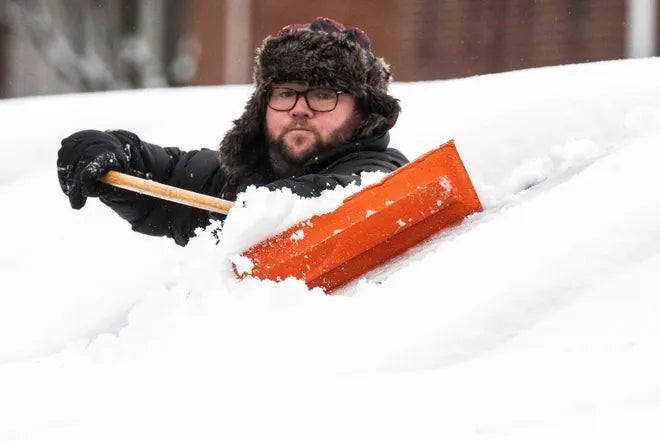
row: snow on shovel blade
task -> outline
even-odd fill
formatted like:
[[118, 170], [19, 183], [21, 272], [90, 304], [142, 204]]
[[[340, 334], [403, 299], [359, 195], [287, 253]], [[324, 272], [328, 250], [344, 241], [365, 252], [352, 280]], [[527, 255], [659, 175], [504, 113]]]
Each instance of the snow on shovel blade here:
[[[343, 204], [332, 212], [310, 218], [269, 239], [257, 244], [243, 253], [254, 265], [249, 275], [264, 279], [279, 281], [291, 276], [305, 281], [309, 288], [320, 287], [328, 293], [362, 275], [437, 233], [458, 223], [467, 216], [483, 208], [452, 140], [384, 177], [381, 182], [367, 187], [344, 200]], [[249, 274], [239, 272], [234, 265], [235, 272], [242, 278]]]

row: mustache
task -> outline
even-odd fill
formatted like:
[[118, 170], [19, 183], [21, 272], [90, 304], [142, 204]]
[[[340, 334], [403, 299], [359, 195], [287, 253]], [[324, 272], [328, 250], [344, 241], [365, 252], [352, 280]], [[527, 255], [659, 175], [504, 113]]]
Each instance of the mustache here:
[[311, 127], [309, 123], [306, 119], [301, 119], [299, 120], [293, 121], [293, 122], [286, 126], [284, 131], [288, 131], [292, 130], [301, 129], [305, 130], [314, 131]]

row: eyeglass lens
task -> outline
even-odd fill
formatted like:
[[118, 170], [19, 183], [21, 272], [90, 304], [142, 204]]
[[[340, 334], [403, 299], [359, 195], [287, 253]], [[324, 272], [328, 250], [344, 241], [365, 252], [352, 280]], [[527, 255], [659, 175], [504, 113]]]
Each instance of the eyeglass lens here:
[[322, 112], [334, 110], [337, 104], [338, 97], [338, 93], [332, 89], [322, 88], [315, 88], [304, 91], [298, 91], [290, 88], [276, 87], [271, 89], [269, 96], [269, 106], [275, 110], [283, 111], [287, 111], [294, 108], [300, 96], [304, 96], [307, 104], [311, 110]]

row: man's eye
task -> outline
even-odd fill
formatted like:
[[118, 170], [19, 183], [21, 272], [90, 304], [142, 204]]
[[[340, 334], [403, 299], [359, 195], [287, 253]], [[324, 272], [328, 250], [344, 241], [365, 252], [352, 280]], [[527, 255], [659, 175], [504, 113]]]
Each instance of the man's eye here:
[[330, 100], [334, 98], [334, 92], [329, 90], [315, 90], [313, 93], [312, 97], [315, 99], [322, 100]]
[[275, 91], [274, 96], [278, 98], [289, 98], [295, 96], [295, 92], [291, 90], [281, 89]]
[[296, 94], [293, 90], [280, 90], [277, 94], [278, 97], [283, 98], [290, 98]]

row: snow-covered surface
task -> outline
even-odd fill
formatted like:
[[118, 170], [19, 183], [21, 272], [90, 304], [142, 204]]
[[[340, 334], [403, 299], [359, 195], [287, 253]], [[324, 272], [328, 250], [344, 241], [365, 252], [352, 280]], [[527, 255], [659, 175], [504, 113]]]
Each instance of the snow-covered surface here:
[[264, 236], [302, 213], [325, 209], [342, 198], [339, 190], [311, 203], [286, 194], [255, 190], [243, 196], [247, 204], [231, 213], [219, 246], [209, 229], [183, 249], [166, 240], [138, 235], [96, 200], [80, 211], [71, 210], [56, 181], [55, 160], [60, 138], [82, 128], [126, 128], [151, 142], [188, 148], [214, 147], [251, 92], [248, 86], [129, 92], [0, 101], [0, 194], [4, 240], [0, 253], [0, 440], [232, 439], [455, 440], [659, 439], [660, 435], [660, 190], [660, 58], [548, 68], [448, 81], [395, 84], [392, 89], [405, 110], [392, 133], [392, 144], [413, 158], [453, 137], [487, 210], [334, 295], [326, 296], [293, 279], [278, 283], [234, 279], [228, 259], [246, 240]]

